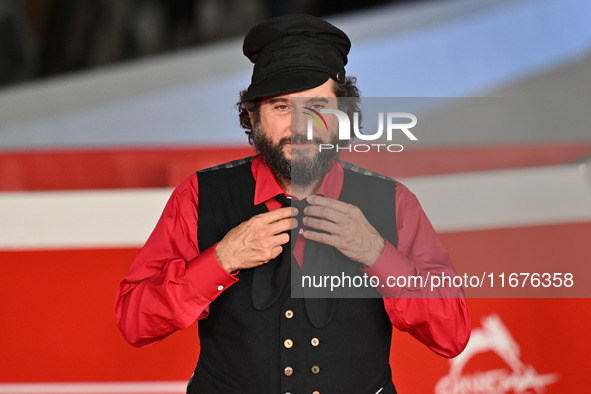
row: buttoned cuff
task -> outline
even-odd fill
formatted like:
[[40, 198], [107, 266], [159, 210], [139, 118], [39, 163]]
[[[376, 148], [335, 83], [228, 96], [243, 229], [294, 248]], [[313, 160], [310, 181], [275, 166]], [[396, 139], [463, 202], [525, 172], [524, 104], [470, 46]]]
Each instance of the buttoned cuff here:
[[230, 274], [225, 270], [215, 256], [215, 246], [218, 244], [215, 244], [202, 253], [194, 260], [188, 263], [186, 273], [191, 282], [198, 281], [201, 296], [211, 301], [218, 297], [223, 291], [238, 281], [236, 277], [237, 272]]
[[373, 265], [361, 270], [369, 276], [376, 276], [380, 278], [384, 277], [385, 278], [391, 275], [395, 276], [408, 275], [415, 275], [415, 270], [414, 265], [389, 242], [386, 239], [384, 249], [378, 260]]
[[[409, 290], [413, 291], [419, 289], [406, 286], [402, 288], [396, 286], [396, 284], [404, 283], [407, 284], [411, 282], [407, 279], [418, 274], [413, 263], [401, 253], [387, 239], [384, 250], [376, 262], [370, 267], [360, 270], [370, 277], [377, 277], [381, 285], [377, 287], [378, 290], [383, 297], [400, 297], [405, 290]], [[405, 281], [397, 281], [397, 278], [403, 278]]]

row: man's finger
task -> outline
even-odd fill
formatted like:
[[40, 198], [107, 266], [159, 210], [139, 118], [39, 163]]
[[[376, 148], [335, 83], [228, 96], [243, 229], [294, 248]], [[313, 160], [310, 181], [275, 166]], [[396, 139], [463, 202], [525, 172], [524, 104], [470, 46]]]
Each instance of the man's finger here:
[[276, 235], [274, 234], [279, 234], [283, 232], [286, 232], [293, 229], [297, 227], [297, 220], [293, 218], [288, 218], [277, 221], [276, 221], [270, 224], [268, 228], [271, 234]]
[[271, 246], [272, 248], [276, 248], [278, 246], [283, 245], [289, 242], [290, 238], [289, 234], [287, 233], [281, 233], [276, 235], [271, 238]]
[[297, 208], [293, 207], [282, 207], [284, 208], [279, 208], [272, 211], [267, 212], [254, 216], [262, 219], [267, 223], [271, 223], [277, 221], [294, 216], [296, 216], [298, 212]]
[[327, 232], [335, 235], [340, 234], [341, 226], [334, 223], [334, 222], [327, 220], [315, 218], [310, 216], [306, 216], [303, 220], [303, 223], [306, 227]]
[[306, 239], [317, 242], [332, 246], [338, 249], [340, 245], [338, 243], [338, 238], [331, 234], [326, 233], [322, 233], [314, 231], [306, 230], [302, 234]]
[[265, 262], [266, 263], [280, 255], [283, 250], [283, 247], [281, 246], [275, 246], [272, 250], [271, 254], [272, 258]]
[[322, 206], [310, 205], [304, 209], [304, 214], [308, 217], [315, 217], [325, 219], [331, 221], [335, 223], [342, 223], [344, 220], [345, 214], [331, 208], [327, 206]]
[[326, 207], [345, 214], [350, 212], [352, 205], [338, 200], [318, 195], [312, 195], [307, 197], [306, 201], [312, 206], [321, 206]]

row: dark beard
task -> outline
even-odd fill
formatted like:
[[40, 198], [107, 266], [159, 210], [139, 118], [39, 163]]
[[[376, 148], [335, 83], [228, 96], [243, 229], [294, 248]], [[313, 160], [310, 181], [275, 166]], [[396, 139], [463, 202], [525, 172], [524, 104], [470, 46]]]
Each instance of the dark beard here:
[[[284, 146], [290, 142], [290, 138], [283, 138], [275, 145], [271, 142], [270, 138], [266, 136], [258, 121], [254, 126], [252, 134], [254, 146], [257, 150], [265, 159], [269, 165], [274, 175], [279, 179], [291, 182], [297, 186], [306, 187], [310, 185], [317, 180], [323, 178], [326, 173], [330, 170], [337, 155], [336, 149], [324, 150], [321, 151], [311, 159], [299, 155], [298, 150], [292, 148], [292, 163], [287, 159], [283, 152]], [[302, 142], [307, 140], [304, 136], [296, 135], [292, 135], [291, 142]], [[319, 145], [324, 142], [316, 137], [313, 141], [317, 146], [316, 149], [319, 149]], [[337, 144], [337, 135], [330, 143], [335, 147]]]

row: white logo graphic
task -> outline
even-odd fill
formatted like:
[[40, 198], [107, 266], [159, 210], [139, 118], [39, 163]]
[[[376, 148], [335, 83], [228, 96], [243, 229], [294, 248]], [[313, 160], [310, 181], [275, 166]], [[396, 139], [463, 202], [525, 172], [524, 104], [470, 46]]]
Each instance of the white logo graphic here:
[[[502, 322], [498, 315], [495, 314], [482, 318], [482, 327], [473, 330], [469, 341], [464, 351], [454, 359], [450, 359], [450, 372], [438, 381], [435, 390], [436, 394], [498, 394], [510, 392], [519, 393], [525, 393], [529, 388], [537, 393], [545, 392], [546, 386], [555, 382], [559, 379], [558, 373], [539, 375], [533, 366], [524, 364], [520, 359], [520, 348]], [[463, 369], [470, 359], [479, 353], [483, 353], [492, 351], [504, 361], [510, 369], [498, 369], [486, 371], [480, 371], [469, 374], [462, 374]]]
[[[417, 125], [417, 117], [413, 114], [409, 113], [387, 112], [387, 139], [392, 140], [394, 130], [400, 130], [411, 140], [416, 141], [417, 139], [409, 129]], [[319, 114], [331, 114], [336, 115], [339, 125], [339, 140], [349, 140], [351, 127], [349, 118], [345, 112], [334, 109], [321, 109]], [[384, 128], [384, 119], [383, 112], [378, 113], [378, 121], [379, 123], [377, 132], [372, 135], [361, 134], [359, 124], [359, 113], [353, 113], [354, 118], [353, 127], [355, 136], [361, 140], [370, 141], [377, 140], [382, 136]], [[312, 141], [312, 122], [308, 121], [308, 139]], [[395, 123], [393, 119], [406, 119], [411, 121], [408, 123]]]
[[[417, 118], [414, 114], [403, 112], [387, 112], [385, 118], [383, 112], [378, 112], [378, 130], [373, 134], [362, 134], [360, 131], [359, 118], [359, 113], [355, 112], [353, 115], [353, 131], [356, 138], [363, 141], [379, 141], [384, 133], [384, 123], [386, 123], [386, 138], [388, 142], [392, 142], [394, 131], [401, 130], [405, 136], [413, 142], [418, 140], [414, 134], [409, 130], [417, 125]], [[307, 120], [307, 139], [311, 142], [314, 138], [314, 120], [318, 124], [321, 130], [328, 129], [328, 123], [322, 115], [327, 114], [335, 115], [338, 121], [338, 139], [341, 141], [347, 141], [351, 139], [351, 122], [348, 116], [345, 112], [334, 109], [322, 109], [318, 111], [308, 107], [303, 108], [310, 112], [302, 112], [312, 118]], [[380, 143], [370, 144], [338, 145], [324, 143], [319, 145], [319, 151], [335, 149], [338, 152], [344, 150], [351, 152], [365, 153], [370, 151], [385, 152], [402, 152], [404, 148], [401, 144], [390, 144]], [[396, 119], [405, 121], [401, 123], [394, 122]]]

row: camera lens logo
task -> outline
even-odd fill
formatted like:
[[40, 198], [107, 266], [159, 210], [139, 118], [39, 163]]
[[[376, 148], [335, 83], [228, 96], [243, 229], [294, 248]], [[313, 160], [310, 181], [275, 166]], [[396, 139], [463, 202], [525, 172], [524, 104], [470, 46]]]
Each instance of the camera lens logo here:
[[[304, 114], [309, 116], [315, 120], [318, 124], [320, 126], [321, 130], [327, 130], [328, 128], [327, 123], [323, 116], [317, 111], [313, 109], [308, 107], [304, 107], [304, 109], [309, 111], [313, 113], [305, 112], [303, 112]], [[322, 120], [322, 123], [319, 121]], [[324, 123], [324, 128], [323, 126]]]

